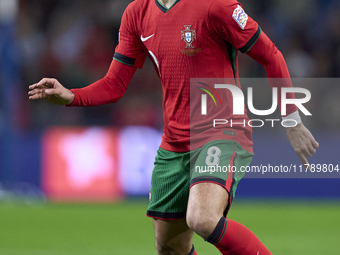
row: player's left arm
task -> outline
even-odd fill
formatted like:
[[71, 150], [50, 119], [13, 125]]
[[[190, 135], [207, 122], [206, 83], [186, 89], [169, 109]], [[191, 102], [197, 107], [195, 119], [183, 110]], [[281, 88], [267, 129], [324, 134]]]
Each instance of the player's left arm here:
[[[247, 55], [254, 59], [265, 67], [271, 86], [280, 87], [292, 87], [292, 85], [288, 69], [286, 63], [282, 54], [264, 32], [262, 32], [258, 39], [247, 53]], [[293, 119], [298, 123], [296, 127], [290, 127], [286, 128], [287, 136], [294, 150], [297, 154], [304, 165], [309, 165], [308, 161], [306, 157], [311, 157], [319, 146], [319, 144], [308, 129], [302, 123], [296, 105], [287, 105], [287, 116], [282, 118]], [[293, 98], [296, 96], [292, 93], [288, 94], [288, 98]], [[281, 78], [279, 79], [271, 79], [273, 78]]]
[[[242, 7], [242, 4], [235, 0], [213, 0], [208, 11], [211, 29], [213, 33], [222, 37], [225, 41], [230, 43], [237, 49], [243, 53], [247, 53], [251, 57], [265, 67], [271, 87], [277, 87], [279, 93], [278, 100], [278, 104], [281, 105], [280, 87], [292, 87], [292, 84], [287, 66], [282, 54], [273, 43], [265, 34], [254, 20], [246, 14]], [[291, 104], [286, 107], [286, 115], [282, 118], [293, 119], [299, 124], [295, 127], [286, 128], [288, 138], [290, 142], [303, 164], [308, 164], [306, 157], [310, 157], [319, 145], [306, 127], [302, 123], [296, 106]], [[295, 99], [294, 93], [287, 93], [286, 99]]]

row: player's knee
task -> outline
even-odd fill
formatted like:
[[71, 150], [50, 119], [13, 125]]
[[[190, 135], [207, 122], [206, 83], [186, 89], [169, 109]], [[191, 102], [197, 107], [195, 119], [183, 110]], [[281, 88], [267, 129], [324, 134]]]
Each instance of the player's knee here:
[[186, 245], [180, 240], [175, 241], [177, 240], [166, 241], [161, 239], [157, 239], [156, 237], [155, 245], [158, 255], [167, 255], [182, 254], [182, 253], [185, 249], [187, 245]]
[[191, 229], [196, 233], [205, 238], [209, 237], [211, 233], [212, 233], [216, 226], [220, 217], [213, 215], [202, 214], [198, 212], [194, 212], [194, 213], [187, 214], [187, 223], [190, 229]]
[[173, 253], [174, 253], [174, 248], [170, 245], [166, 243], [162, 242], [161, 241], [156, 239], [155, 244], [155, 245], [158, 255], [169, 255]]

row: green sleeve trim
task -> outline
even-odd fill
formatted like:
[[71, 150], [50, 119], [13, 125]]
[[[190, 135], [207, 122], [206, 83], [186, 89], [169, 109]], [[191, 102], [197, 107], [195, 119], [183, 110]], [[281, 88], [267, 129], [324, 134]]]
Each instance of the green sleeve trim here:
[[258, 29], [254, 35], [252, 37], [247, 43], [245, 46], [240, 49], [239, 49], [242, 53], [246, 53], [252, 48], [259, 38], [262, 32], [262, 31], [261, 27], [258, 27]]
[[131, 64], [129, 64], [117, 59], [117, 58], [114, 57], [113, 59], [123, 64], [133, 67], [133, 65]]

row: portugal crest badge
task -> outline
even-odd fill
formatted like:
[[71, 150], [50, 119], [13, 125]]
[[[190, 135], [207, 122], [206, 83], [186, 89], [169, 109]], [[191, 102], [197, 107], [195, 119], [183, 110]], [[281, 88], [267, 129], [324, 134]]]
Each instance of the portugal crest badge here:
[[185, 29], [186, 30], [181, 30], [181, 40], [185, 39], [184, 40], [186, 43], [186, 49], [190, 49], [195, 48], [192, 45], [193, 42], [196, 37], [196, 31], [191, 29], [191, 25], [184, 25]]

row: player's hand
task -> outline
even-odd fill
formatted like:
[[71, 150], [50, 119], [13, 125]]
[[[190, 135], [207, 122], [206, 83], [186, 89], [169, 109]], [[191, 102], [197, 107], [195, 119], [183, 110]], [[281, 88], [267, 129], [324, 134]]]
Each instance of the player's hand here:
[[39, 82], [30, 86], [29, 87], [29, 93], [28, 91], [29, 99], [32, 100], [41, 99], [45, 99], [50, 102], [55, 104], [62, 105], [68, 105], [72, 103], [74, 99], [74, 95], [73, 92], [67, 89], [60, 84], [56, 79], [50, 78], [44, 78]]
[[316, 151], [316, 150], [319, 146], [319, 144], [314, 138], [310, 131], [301, 123], [296, 126], [297, 127], [292, 127], [286, 128], [287, 135], [288, 139], [297, 155], [299, 156], [300, 160], [305, 167], [309, 168], [309, 163], [306, 157], [311, 157]]

